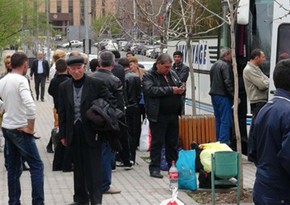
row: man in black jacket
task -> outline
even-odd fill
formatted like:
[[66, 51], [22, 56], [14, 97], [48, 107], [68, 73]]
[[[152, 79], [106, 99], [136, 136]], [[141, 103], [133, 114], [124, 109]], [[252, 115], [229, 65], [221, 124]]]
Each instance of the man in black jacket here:
[[152, 136], [150, 151], [150, 157], [151, 161], [149, 166], [150, 176], [157, 178], [164, 178], [160, 173], [161, 151], [163, 144], [165, 144], [166, 156], [167, 163], [171, 164], [172, 161], [176, 161], [178, 156], [177, 154], [178, 136], [179, 132], [178, 117], [181, 113], [182, 105], [182, 101], [181, 97], [185, 90], [178, 76], [171, 68], [172, 58], [167, 54], [161, 54], [157, 59], [152, 69], [145, 74], [142, 81], [145, 100], [145, 110], [147, 115]]
[[222, 142], [220, 143], [225, 143], [229, 144], [230, 140], [230, 132], [232, 125], [232, 110], [234, 90], [233, 77], [233, 73], [231, 63], [231, 51], [228, 47], [227, 49], [222, 49], [221, 52], [220, 58], [212, 67], [210, 71], [210, 90], [209, 94], [211, 95], [212, 103], [214, 109], [214, 113], [216, 122], [216, 140]]
[[90, 122], [86, 117], [86, 112], [91, 106], [93, 101], [99, 98], [102, 98], [110, 102], [114, 99], [108, 90], [106, 85], [103, 81], [86, 75], [85, 73], [84, 59], [80, 56], [70, 56], [67, 62], [69, 74], [73, 77], [60, 84], [59, 91], [58, 109], [59, 119], [59, 133], [63, 145], [72, 147], [73, 151], [74, 175], [74, 202], [71, 204], [90, 204], [102, 204], [102, 191], [101, 158], [101, 142], [98, 134]]
[[[175, 51], [173, 54], [173, 58], [174, 62], [172, 68], [177, 74], [181, 81], [184, 87], [186, 87], [186, 82], [188, 78], [189, 74], [189, 67], [184, 64], [183, 64], [182, 60], [183, 56], [183, 53], [180, 51]], [[182, 106], [183, 106], [182, 110], [182, 114], [186, 113], [185, 112], [185, 102], [186, 92], [184, 92], [184, 94], [182, 96], [183, 103]]]
[[[112, 52], [108, 51], [102, 51], [99, 58], [100, 64], [100, 68], [96, 72], [92, 74], [92, 77], [98, 78], [103, 80], [106, 84], [109, 90], [116, 100], [114, 104], [117, 108], [124, 112], [125, 106], [124, 104], [123, 85], [120, 79], [113, 74], [112, 71], [114, 67], [115, 57]], [[121, 191], [111, 185], [112, 162], [114, 163], [115, 159], [115, 155], [112, 151], [111, 147], [107, 142], [103, 142], [102, 147], [102, 162], [103, 188], [103, 192], [111, 194], [119, 193]], [[132, 165], [130, 161], [129, 143], [127, 133], [124, 128], [120, 137], [120, 139], [123, 150], [119, 152], [120, 156], [124, 163], [126, 169], [132, 169]], [[126, 119], [123, 119], [124, 124]], [[119, 67], [123, 70], [121, 66]]]
[[[54, 113], [55, 120], [54, 129], [58, 129], [59, 125], [58, 120], [58, 107], [59, 85], [63, 82], [67, 80], [71, 77], [67, 72], [67, 64], [65, 59], [60, 59], [56, 61], [55, 66], [56, 70], [56, 74], [54, 77], [51, 81], [48, 89], [48, 93], [53, 97], [54, 105], [53, 113]], [[72, 169], [72, 153], [70, 149], [63, 146], [60, 140], [61, 139], [57, 139], [57, 142], [54, 156], [52, 170], [55, 171], [63, 170], [64, 172], [73, 170]], [[50, 139], [50, 143], [46, 146], [48, 151], [52, 143], [52, 139]]]
[[45, 84], [46, 80], [49, 76], [49, 65], [47, 60], [43, 59], [43, 53], [40, 51], [38, 51], [37, 55], [37, 59], [33, 61], [30, 73], [31, 79], [34, 74], [35, 88], [36, 96], [36, 100], [39, 100], [39, 85], [41, 88], [41, 101], [45, 101], [44, 100]]
[[119, 64], [123, 66], [125, 73], [125, 85], [124, 94], [125, 98], [126, 114], [126, 118], [128, 127], [129, 135], [130, 150], [131, 154], [131, 160], [134, 164], [135, 163], [136, 155], [136, 150], [138, 146], [141, 132], [141, 114], [139, 106], [139, 102], [141, 98], [141, 81], [139, 77], [139, 76], [132, 72], [131, 72], [129, 67], [130, 61], [125, 57], [119, 59]]

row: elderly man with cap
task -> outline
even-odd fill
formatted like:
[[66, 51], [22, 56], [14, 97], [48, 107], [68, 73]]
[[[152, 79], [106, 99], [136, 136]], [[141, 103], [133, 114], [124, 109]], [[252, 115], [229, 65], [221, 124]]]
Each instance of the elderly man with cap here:
[[101, 143], [97, 132], [94, 130], [92, 125], [85, 116], [86, 111], [91, 107], [93, 101], [99, 98], [102, 98], [110, 101], [112, 97], [105, 84], [102, 80], [93, 78], [85, 74], [84, 59], [80, 56], [70, 56], [67, 61], [68, 71], [72, 77], [72, 78], [60, 84], [59, 91], [59, 102], [58, 107], [59, 121], [59, 133], [62, 143], [66, 146], [71, 146], [73, 150], [74, 174], [74, 202], [71, 204], [102, 204], [101, 151]]

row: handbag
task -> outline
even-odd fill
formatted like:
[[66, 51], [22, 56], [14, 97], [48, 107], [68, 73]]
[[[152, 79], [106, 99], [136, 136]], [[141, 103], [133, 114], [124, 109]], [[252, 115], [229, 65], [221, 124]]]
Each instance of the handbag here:
[[149, 126], [149, 120], [146, 118], [145, 118], [142, 124], [140, 137], [139, 144], [139, 151], [149, 151], [150, 149], [151, 142], [151, 138], [152, 138]]
[[178, 155], [178, 159], [176, 163], [176, 166], [178, 170], [178, 188], [181, 189], [193, 190], [197, 190], [197, 185], [195, 168], [195, 164], [196, 154], [195, 150], [180, 150]]

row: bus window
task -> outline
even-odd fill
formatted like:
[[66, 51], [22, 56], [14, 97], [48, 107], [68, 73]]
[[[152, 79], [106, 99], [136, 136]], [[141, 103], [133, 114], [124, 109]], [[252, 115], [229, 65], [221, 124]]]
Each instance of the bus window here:
[[290, 40], [289, 36], [290, 30], [290, 24], [288, 24], [284, 23], [286, 24], [281, 24], [278, 29], [277, 49], [276, 63], [280, 60], [290, 58]]

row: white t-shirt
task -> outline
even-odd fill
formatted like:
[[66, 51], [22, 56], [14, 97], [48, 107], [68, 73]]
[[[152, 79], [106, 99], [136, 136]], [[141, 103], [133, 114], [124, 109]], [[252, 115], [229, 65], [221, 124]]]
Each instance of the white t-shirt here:
[[5, 110], [3, 117], [2, 127], [9, 129], [15, 129], [27, 126], [27, 119], [35, 119], [36, 113], [35, 103], [32, 97], [27, 78], [22, 75], [15, 73], [9, 73], [0, 80], [0, 96], [2, 100], [0, 103], [1, 108]]

